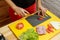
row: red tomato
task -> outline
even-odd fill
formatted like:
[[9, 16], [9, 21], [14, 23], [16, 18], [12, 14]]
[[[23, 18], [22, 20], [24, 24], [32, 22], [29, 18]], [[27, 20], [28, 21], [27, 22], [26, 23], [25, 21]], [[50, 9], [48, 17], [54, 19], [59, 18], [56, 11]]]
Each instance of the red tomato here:
[[54, 32], [52, 27], [49, 26], [47, 29], [47, 31], [48, 33], [53, 32]]
[[48, 28], [54, 29], [52, 28], [54, 27], [50, 24], [48, 24]]
[[16, 27], [18, 30], [22, 29], [24, 26], [24, 24], [22, 23], [18, 23]]
[[43, 18], [38, 18], [38, 20], [43, 20]]
[[45, 30], [49, 33], [51, 32], [47, 29]]
[[52, 28], [48, 28], [48, 29], [50, 32], [54, 32]]

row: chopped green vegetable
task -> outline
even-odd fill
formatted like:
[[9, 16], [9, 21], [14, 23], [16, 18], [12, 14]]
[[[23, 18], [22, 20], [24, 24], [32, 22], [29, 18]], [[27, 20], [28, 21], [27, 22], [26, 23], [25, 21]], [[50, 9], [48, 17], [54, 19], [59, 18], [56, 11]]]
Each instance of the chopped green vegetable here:
[[38, 36], [37, 32], [35, 32], [33, 28], [31, 29], [29, 29], [25, 32], [18, 38], [21, 40], [38, 40]]

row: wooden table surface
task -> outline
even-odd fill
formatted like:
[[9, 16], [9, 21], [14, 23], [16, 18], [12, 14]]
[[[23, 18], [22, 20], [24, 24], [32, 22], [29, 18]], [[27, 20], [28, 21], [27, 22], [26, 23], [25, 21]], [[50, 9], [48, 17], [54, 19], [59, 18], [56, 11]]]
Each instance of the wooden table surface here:
[[5, 26], [0, 28], [0, 33], [2, 33], [7, 40], [17, 40], [17, 39], [8, 27], [7, 25]]

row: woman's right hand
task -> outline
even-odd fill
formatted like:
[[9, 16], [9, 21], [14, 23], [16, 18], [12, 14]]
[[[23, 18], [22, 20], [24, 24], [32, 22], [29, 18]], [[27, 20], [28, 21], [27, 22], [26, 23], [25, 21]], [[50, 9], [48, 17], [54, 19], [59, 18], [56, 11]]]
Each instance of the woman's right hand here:
[[22, 8], [18, 7], [15, 9], [15, 15], [17, 15], [21, 16], [22, 14], [23, 17], [28, 14], [30, 13], [26, 10]]

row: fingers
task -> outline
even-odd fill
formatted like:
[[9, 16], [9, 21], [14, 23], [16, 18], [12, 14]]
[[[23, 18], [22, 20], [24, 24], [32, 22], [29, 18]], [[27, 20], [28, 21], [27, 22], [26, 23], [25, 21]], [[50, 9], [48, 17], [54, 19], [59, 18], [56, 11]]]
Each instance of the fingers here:
[[43, 7], [41, 9], [39, 8], [41, 11], [42, 15], [40, 16], [44, 16], [46, 13], [47, 9]]
[[25, 13], [29, 14], [30, 13], [26, 10], [22, 8], [21, 9], [23, 13]]
[[46, 15], [45, 14], [44, 10], [43, 12], [42, 10], [42, 16]]
[[44, 11], [38, 11], [38, 16], [42, 17], [43, 16], [45, 15]]
[[16, 15], [23, 16], [23, 17], [27, 15], [28, 13], [29, 15], [29, 12], [22, 8], [18, 7], [15, 13], [14, 14]]
[[24, 11], [25, 14], [29, 14], [29, 12], [25, 10]]
[[29, 12], [24, 9], [23, 8], [23, 13], [25, 16], [29, 14]]
[[24, 16], [23, 12], [16, 12], [13, 14], [18, 15], [24, 17]]
[[46, 14], [47, 9], [45, 8], [43, 8], [42, 10], [41, 8], [43, 16]]

